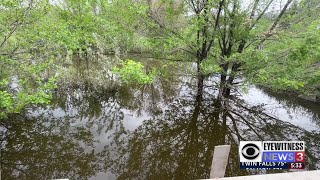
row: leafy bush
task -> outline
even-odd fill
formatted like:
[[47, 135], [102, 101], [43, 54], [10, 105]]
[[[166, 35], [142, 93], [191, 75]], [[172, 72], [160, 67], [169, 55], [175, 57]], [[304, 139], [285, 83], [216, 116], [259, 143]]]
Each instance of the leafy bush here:
[[150, 73], [146, 73], [142, 64], [143, 63], [132, 61], [134, 60], [127, 60], [123, 62], [122, 61], [120, 69], [119, 67], [114, 67], [113, 70], [114, 73], [119, 74], [123, 82], [128, 83], [150, 84], [153, 82], [156, 74], [156, 69], [152, 67], [152, 71]]

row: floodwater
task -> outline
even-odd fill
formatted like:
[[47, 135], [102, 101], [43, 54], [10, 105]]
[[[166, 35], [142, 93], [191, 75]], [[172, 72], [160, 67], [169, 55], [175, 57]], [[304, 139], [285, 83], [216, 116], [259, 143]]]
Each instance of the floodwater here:
[[[320, 105], [285, 95], [266, 91], [252, 85], [237, 88], [229, 99], [217, 100], [217, 78], [213, 77], [200, 78], [190, 73], [191, 64], [180, 65], [161, 63], [149, 59], [143, 60], [147, 65], [154, 64], [161, 66], [169, 70], [165, 78], [158, 78], [153, 85], [133, 85], [120, 84], [115, 81], [116, 77], [110, 75], [108, 68], [113, 60], [100, 58], [99, 63], [86, 60], [75, 60], [67, 62], [60, 74], [63, 77], [50, 105], [42, 107], [33, 107], [19, 114], [1, 122], [1, 159], [2, 179], [48, 179], [61, 178], [98, 180], [117, 179], [191, 179], [208, 178], [213, 154], [214, 146], [219, 145], [232, 144], [226, 176], [238, 176], [251, 174], [283, 172], [285, 170], [271, 171], [247, 171], [239, 169], [238, 145], [240, 140], [300, 140], [306, 142], [307, 170], [320, 169]], [[98, 64], [103, 61], [108, 63]]]

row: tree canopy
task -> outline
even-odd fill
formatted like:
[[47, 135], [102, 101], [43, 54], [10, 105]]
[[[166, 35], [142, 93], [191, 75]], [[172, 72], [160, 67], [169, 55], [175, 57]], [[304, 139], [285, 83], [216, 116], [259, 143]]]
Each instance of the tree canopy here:
[[[104, 1], [96, 0], [70, 0], [58, 1], [36, 0], [5, 0], [0, 3], [0, 68], [0, 108], [2, 117], [9, 113], [18, 112], [25, 107], [32, 104], [43, 104], [48, 102], [59, 78], [58, 71], [68, 58], [77, 54], [86, 55], [91, 52], [103, 54], [115, 54], [120, 57], [133, 53], [144, 53], [156, 58], [166, 59], [173, 62], [180, 61], [196, 62], [198, 75], [205, 76], [220, 75], [220, 97], [229, 95], [235, 85], [242, 81], [258, 84], [277, 90], [282, 90], [319, 97], [319, 43], [319, 2], [315, 0], [285, 0], [176, 0], [149, 0], [143, 1], [121, 0]], [[122, 80], [140, 83], [151, 83], [152, 76], [161, 74], [161, 68], [150, 72], [138, 63], [131, 63], [118, 61], [114, 66], [118, 66], [113, 73], [119, 74]], [[132, 73], [130, 68], [140, 73]]]

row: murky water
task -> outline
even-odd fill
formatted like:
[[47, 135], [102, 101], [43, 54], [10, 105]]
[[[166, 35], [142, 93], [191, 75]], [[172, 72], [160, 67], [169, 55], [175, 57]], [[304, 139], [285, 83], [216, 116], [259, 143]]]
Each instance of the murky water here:
[[[110, 80], [110, 74], [103, 65], [85, 61], [77, 62], [73, 71], [63, 72], [66, 76], [55, 93], [54, 100], [49, 106], [32, 108], [17, 116], [11, 117], [1, 123], [3, 133], [1, 137], [1, 165], [3, 179], [46, 179], [59, 178], [100, 180], [105, 179], [191, 179], [208, 178], [214, 146], [218, 145], [231, 144], [231, 151], [227, 168], [226, 176], [237, 176], [249, 174], [282, 172], [280, 171], [249, 171], [239, 170], [238, 144], [239, 140], [301, 140], [306, 141], [307, 169], [320, 169], [320, 105], [280, 94], [270, 93], [250, 85], [247, 92], [241, 91], [234, 92], [231, 99], [217, 100], [217, 78], [213, 77], [200, 78], [189, 74], [188, 69], [191, 65], [187, 64], [177, 70], [172, 68], [170, 75], [165, 78], [160, 78], [152, 85], [120, 85]], [[203, 85], [199, 86], [199, 81], [203, 81]]]

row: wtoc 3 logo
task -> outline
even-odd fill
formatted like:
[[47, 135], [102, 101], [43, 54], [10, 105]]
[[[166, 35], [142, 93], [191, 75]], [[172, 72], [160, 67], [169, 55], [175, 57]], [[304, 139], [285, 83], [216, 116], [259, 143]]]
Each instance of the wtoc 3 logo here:
[[262, 162], [262, 150], [263, 152], [262, 145], [262, 141], [240, 141], [239, 150], [240, 162]]

